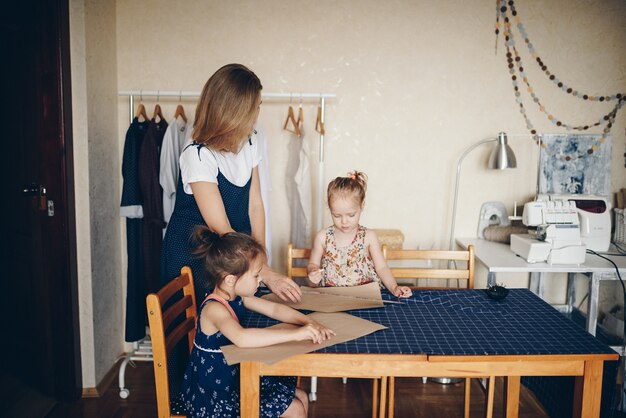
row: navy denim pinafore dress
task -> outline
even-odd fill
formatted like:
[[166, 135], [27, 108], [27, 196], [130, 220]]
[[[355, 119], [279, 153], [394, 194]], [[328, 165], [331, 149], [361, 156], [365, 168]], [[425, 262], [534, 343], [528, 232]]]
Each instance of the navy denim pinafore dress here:
[[[179, 275], [182, 267], [188, 265], [192, 270], [195, 288], [196, 300], [202, 300], [212, 289], [207, 288], [207, 273], [204, 267], [202, 259], [196, 257], [191, 254], [194, 246], [191, 236], [194, 228], [198, 225], [206, 225], [193, 195], [184, 192], [181, 175], [179, 175], [177, 187], [175, 207], [166, 231], [163, 243], [161, 257], [161, 280], [163, 286]], [[249, 213], [249, 196], [251, 181], [251, 177], [245, 185], [240, 187], [229, 182], [223, 174], [218, 170], [217, 178], [219, 191], [231, 226], [237, 232], [251, 234], [251, 227]], [[194, 142], [188, 146], [197, 146], [198, 158], [200, 158], [200, 151], [203, 145]]]

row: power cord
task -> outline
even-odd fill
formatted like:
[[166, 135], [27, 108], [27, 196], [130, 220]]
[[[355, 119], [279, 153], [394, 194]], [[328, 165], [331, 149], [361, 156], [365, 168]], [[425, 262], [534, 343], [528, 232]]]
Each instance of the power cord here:
[[[588, 254], [592, 254], [605, 260], [609, 262], [614, 268], [623, 290], [624, 308], [624, 312], [626, 315], [626, 287], [620, 273], [619, 268], [614, 261], [604, 255], [601, 254], [589, 249], [585, 250]], [[625, 314], [624, 323], [624, 335], [626, 339], [626, 316]], [[611, 253], [606, 255], [612, 255]], [[623, 253], [618, 255], [624, 255]]]
[[[626, 287], [622, 278], [618, 267], [611, 259], [592, 250], [587, 249], [586, 252], [597, 256], [611, 263], [614, 268], [623, 290], [623, 297], [624, 301], [623, 314], [624, 314], [623, 321], [623, 333], [622, 348], [622, 352], [626, 352]], [[614, 243], [620, 254], [606, 254], [609, 255], [613, 255], [624, 256], [624, 250], [618, 245]], [[626, 387], [622, 384], [622, 396], [626, 395]]]

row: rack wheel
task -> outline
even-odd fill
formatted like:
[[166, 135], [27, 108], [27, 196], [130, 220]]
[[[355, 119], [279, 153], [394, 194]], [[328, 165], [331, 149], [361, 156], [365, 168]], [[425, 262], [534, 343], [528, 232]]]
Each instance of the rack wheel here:
[[126, 399], [128, 398], [130, 393], [128, 389], [124, 388], [125, 389], [120, 389], [119, 395], [121, 399]]

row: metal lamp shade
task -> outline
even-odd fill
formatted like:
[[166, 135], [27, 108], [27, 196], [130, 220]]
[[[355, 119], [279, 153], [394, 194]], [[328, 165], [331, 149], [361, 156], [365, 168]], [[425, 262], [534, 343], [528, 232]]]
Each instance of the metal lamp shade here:
[[497, 144], [495, 148], [492, 152], [490, 156], [489, 163], [489, 168], [494, 169], [499, 169], [516, 168], [516, 159], [515, 155], [513, 151], [508, 144], [507, 137], [504, 132], [499, 132], [497, 140]]

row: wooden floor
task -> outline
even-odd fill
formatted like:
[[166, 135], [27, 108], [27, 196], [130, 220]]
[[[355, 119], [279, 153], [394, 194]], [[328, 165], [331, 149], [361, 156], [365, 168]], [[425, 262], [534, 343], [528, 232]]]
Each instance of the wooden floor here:
[[[136, 368], [128, 367], [126, 371], [126, 385], [130, 390], [130, 397], [124, 401], [118, 397], [117, 377], [102, 397], [85, 399], [71, 404], [58, 404], [46, 418], [143, 418], [153, 418], [157, 416], [152, 363], [138, 363]], [[443, 385], [429, 381], [425, 384], [419, 379], [410, 379], [396, 379], [396, 403], [395, 416], [399, 418], [412, 417], [431, 417], [438, 416], [448, 418], [462, 417], [463, 384], [453, 385]], [[345, 386], [339, 378], [319, 378], [318, 383], [318, 400], [310, 404], [309, 418], [328, 418], [332, 417], [361, 418], [371, 416], [371, 379], [349, 379]], [[547, 415], [531, 393], [522, 386], [520, 405], [520, 418], [547, 418]], [[484, 394], [478, 381], [473, 379], [471, 418], [484, 416]], [[496, 390], [496, 400], [495, 417], [501, 416], [502, 382], [498, 382]], [[308, 391], [310, 379], [302, 378], [302, 386]]]

